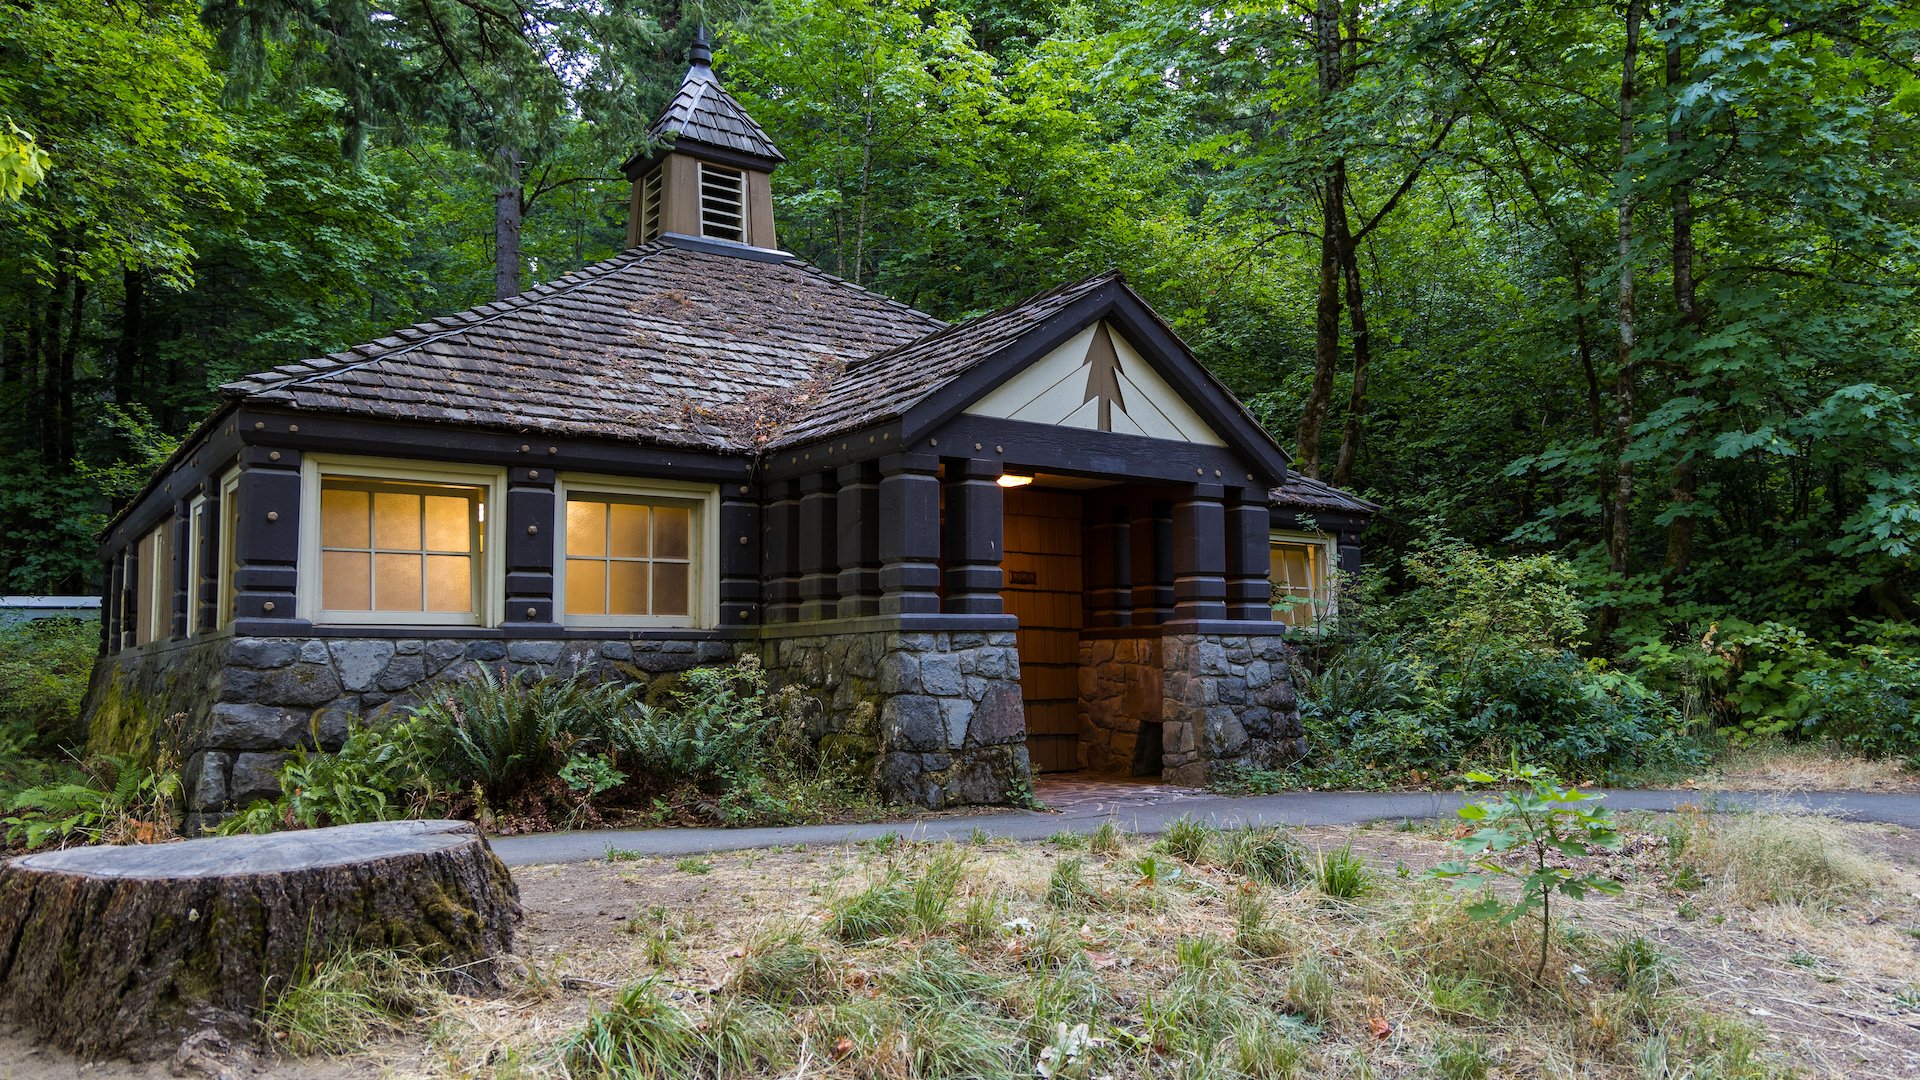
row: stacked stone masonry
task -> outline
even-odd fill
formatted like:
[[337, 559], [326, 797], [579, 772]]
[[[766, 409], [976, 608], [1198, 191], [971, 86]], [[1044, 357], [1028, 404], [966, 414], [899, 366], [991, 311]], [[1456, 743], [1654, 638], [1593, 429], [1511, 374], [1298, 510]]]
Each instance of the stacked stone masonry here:
[[774, 686], [794, 690], [807, 700], [811, 727], [825, 754], [838, 754], [873, 768], [883, 796], [932, 808], [1005, 802], [1031, 780], [1014, 632], [907, 632], [883, 629], [772, 638], [764, 644], [764, 660]]
[[1279, 634], [1169, 634], [1161, 640], [1163, 663], [1163, 777], [1170, 784], [1206, 786], [1223, 766], [1278, 770], [1305, 757], [1306, 746], [1290, 670], [1290, 648]]
[[153, 747], [180, 755], [190, 826], [213, 821], [226, 811], [278, 794], [277, 772], [292, 750], [303, 747], [336, 748], [346, 736], [350, 717], [378, 718], [419, 699], [436, 682], [468, 676], [483, 665], [506, 677], [525, 671], [570, 674], [606, 670], [637, 680], [734, 659], [738, 643], [732, 641], [667, 639], [593, 640], [431, 638], [427, 639], [231, 637], [125, 651], [97, 662], [91, 687], [93, 748], [120, 751]]

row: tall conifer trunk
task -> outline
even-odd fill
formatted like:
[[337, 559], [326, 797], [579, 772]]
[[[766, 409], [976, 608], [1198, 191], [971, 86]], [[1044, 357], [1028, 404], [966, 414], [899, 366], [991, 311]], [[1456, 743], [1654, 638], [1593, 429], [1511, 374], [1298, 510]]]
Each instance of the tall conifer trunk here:
[[498, 152], [502, 178], [496, 191], [495, 236], [495, 300], [501, 300], [517, 295], [521, 290], [521, 238], [524, 195], [519, 154], [511, 148], [502, 147]]
[[[1671, 262], [1674, 297], [1679, 321], [1690, 334], [1701, 319], [1696, 306], [1691, 186], [1687, 171], [1683, 166], [1671, 190], [1672, 244]], [[1665, 562], [1665, 575], [1670, 581], [1685, 572], [1690, 564], [1697, 523], [1691, 511], [1697, 496], [1698, 458], [1689, 445], [1674, 466], [1669, 495], [1679, 512], [1669, 524]], [[1685, 76], [1681, 46], [1677, 38], [1670, 37], [1665, 44], [1665, 87], [1670, 102]], [[1687, 136], [1673, 124], [1670, 106], [1666, 140], [1670, 157], [1682, 149]], [[1687, 434], [1689, 443], [1697, 430], [1697, 424], [1690, 424]]]
[[[1345, 226], [1345, 157], [1336, 154], [1328, 167], [1322, 186], [1322, 217], [1316, 306], [1314, 375], [1296, 433], [1295, 470], [1317, 479], [1320, 472], [1320, 443], [1339, 357], [1341, 286], [1340, 235]], [[1316, 41], [1318, 91], [1323, 108], [1331, 108], [1331, 100], [1343, 84], [1340, 22], [1341, 6], [1338, 0], [1319, 0], [1313, 16]]]
[[[1619, 107], [1619, 189], [1617, 193], [1617, 247], [1620, 266], [1617, 306], [1618, 356], [1614, 390], [1615, 399], [1614, 436], [1615, 461], [1608, 551], [1610, 571], [1619, 576], [1630, 571], [1631, 511], [1635, 470], [1627, 455], [1637, 406], [1637, 377], [1633, 215], [1636, 197], [1631, 170], [1636, 108], [1636, 68], [1644, 0], [1627, 0]], [[1603, 611], [1598, 631], [1604, 638], [1617, 624], [1617, 613], [1610, 608]]]

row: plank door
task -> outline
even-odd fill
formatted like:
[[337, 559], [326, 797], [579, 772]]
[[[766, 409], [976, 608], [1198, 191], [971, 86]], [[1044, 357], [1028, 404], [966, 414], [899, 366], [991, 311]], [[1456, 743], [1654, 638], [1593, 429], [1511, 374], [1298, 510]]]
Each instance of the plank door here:
[[1081, 769], [1078, 694], [1079, 632], [1083, 625], [1082, 581], [1082, 497], [1074, 493], [1021, 487], [1005, 492], [1003, 600], [1007, 611], [1019, 617], [1018, 644], [1030, 758], [1036, 773]]

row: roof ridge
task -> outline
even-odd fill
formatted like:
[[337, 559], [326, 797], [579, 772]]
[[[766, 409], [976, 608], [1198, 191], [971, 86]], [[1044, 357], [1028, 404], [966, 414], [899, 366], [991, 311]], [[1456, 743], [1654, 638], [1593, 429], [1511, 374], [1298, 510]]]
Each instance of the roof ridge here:
[[[526, 309], [533, 304], [572, 292], [626, 270], [665, 250], [669, 246], [657, 242], [628, 249], [596, 265], [602, 268], [583, 267], [505, 299], [480, 304], [463, 311], [434, 317], [396, 330], [373, 342], [360, 344], [319, 357], [295, 361], [275, 367], [311, 366], [317, 361], [328, 361], [331, 366], [298, 375], [287, 373], [286, 377], [260, 381], [257, 374], [244, 376], [222, 387], [258, 380], [273, 388], [308, 384], [407, 353], [459, 333], [463, 333]], [[364, 352], [369, 345], [410, 332], [415, 330], [420, 336], [372, 354]], [[419, 327], [458, 320], [455, 324], [432, 331], [421, 331]], [[334, 359], [353, 354], [352, 360]]]
[[888, 356], [911, 347], [916, 347], [945, 335], [976, 326], [992, 319], [1009, 315], [1018, 310], [1093, 283], [1104, 278], [1118, 279], [1118, 271], [1110, 269], [1081, 279], [1056, 285], [998, 309], [956, 322], [945, 324], [940, 328], [924, 336], [850, 363], [847, 370], [852, 371], [880, 361]]

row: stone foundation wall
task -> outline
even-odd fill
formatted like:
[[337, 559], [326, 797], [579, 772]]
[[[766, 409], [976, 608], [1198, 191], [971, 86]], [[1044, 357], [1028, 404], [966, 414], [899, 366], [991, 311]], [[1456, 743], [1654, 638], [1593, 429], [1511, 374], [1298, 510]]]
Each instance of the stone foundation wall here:
[[335, 748], [346, 737], [349, 717], [377, 718], [414, 701], [436, 681], [464, 677], [482, 665], [509, 676], [525, 671], [572, 673], [601, 669], [644, 678], [734, 659], [737, 642], [720, 640], [633, 639], [629, 640], [547, 639], [216, 637], [128, 650], [97, 660], [85, 710], [91, 718], [90, 747], [121, 752], [161, 749], [180, 755], [190, 827], [217, 820], [223, 813], [278, 794], [277, 772], [292, 750], [301, 747]]
[[1290, 671], [1291, 651], [1281, 635], [1206, 634], [1168, 634], [1161, 641], [1164, 675], [1163, 716], [1164, 755], [1163, 774], [1167, 783], [1205, 787], [1219, 767], [1229, 764], [1275, 770], [1304, 755], [1306, 747]]
[[1001, 803], [1031, 780], [1016, 640], [1013, 631], [913, 631], [849, 628], [844, 631], [768, 637], [761, 650], [773, 686], [794, 689], [809, 701], [810, 723], [824, 753], [840, 754], [873, 767], [883, 796], [928, 807]]
[[1097, 773], [1140, 776], [1159, 774], [1162, 765], [1163, 673], [1161, 642], [1159, 636], [1101, 636], [1083, 637], [1080, 643], [1079, 700], [1081, 715], [1083, 765]]

